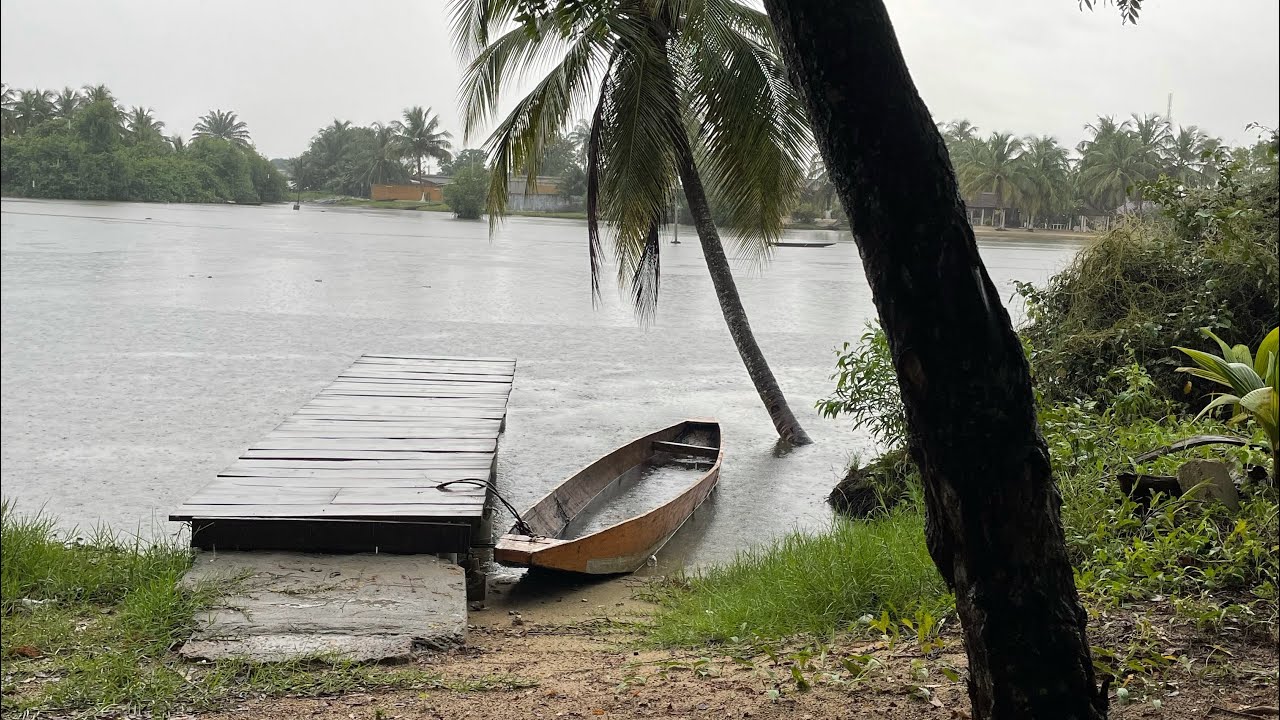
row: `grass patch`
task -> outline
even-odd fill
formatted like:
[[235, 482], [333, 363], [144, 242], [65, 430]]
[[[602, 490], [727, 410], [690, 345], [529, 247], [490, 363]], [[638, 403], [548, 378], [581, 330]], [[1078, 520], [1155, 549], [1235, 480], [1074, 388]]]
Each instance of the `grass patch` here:
[[148, 543], [99, 530], [85, 539], [67, 541], [56, 532], [53, 518], [15, 514], [8, 502], [0, 503], [0, 613], [0, 653], [4, 666], [0, 703], [4, 712], [41, 712], [84, 716], [145, 711], [161, 717], [178, 711], [212, 709], [238, 698], [270, 696], [318, 696], [362, 690], [404, 689], [478, 691], [530, 687], [531, 681], [505, 675], [453, 679], [413, 667], [384, 668], [323, 657], [309, 658], [287, 663], [257, 664], [239, 661], [194, 664], [185, 662], [174, 650], [191, 633], [193, 616], [213, 599], [220, 587], [186, 589], [178, 583], [192, 561], [189, 549], [170, 543]]
[[780, 638], [800, 634], [824, 636], [849, 628], [865, 615], [911, 616], [921, 612], [942, 613], [952, 602], [925, 548], [922, 515], [913, 511], [899, 511], [871, 520], [837, 520], [828, 532], [791, 534], [763, 548], [744, 551], [733, 562], [657, 586], [656, 591], [661, 607], [649, 632], [652, 641], [665, 646], [729, 643], [748, 638]]

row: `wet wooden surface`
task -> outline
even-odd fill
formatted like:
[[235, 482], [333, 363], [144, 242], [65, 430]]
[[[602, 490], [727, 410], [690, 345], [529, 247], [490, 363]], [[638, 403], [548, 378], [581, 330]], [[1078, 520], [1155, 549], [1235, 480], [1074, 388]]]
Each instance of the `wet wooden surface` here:
[[[216, 530], [209, 522], [234, 520], [237, 547], [253, 548], [256, 528], [262, 527], [264, 547], [278, 544], [266, 538], [279, 532], [278, 521], [312, 519], [402, 523], [406, 521], [465, 523], [478, 528], [488, 494], [485, 488], [461, 484], [438, 490], [439, 483], [460, 479], [493, 480], [497, 446], [515, 371], [515, 360], [488, 358], [451, 358], [424, 356], [364, 355], [308, 403], [240, 455], [239, 459], [170, 515], [170, 521], [193, 521], [193, 527]], [[443, 552], [451, 549], [422, 547], [420, 551]]]

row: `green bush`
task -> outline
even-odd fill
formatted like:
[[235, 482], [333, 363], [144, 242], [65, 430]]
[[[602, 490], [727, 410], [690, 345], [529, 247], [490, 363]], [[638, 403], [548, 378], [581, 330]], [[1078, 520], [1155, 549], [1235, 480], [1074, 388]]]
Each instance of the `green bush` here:
[[1023, 332], [1035, 349], [1032, 359], [1039, 388], [1051, 402], [1102, 397], [1109, 372], [1136, 359], [1170, 400], [1200, 406], [1211, 387], [1174, 373], [1182, 363], [1174, 346], [1199, 343], [1201, 327], [1254, 347], [1280, 316], [1280, 257], [1277, 253], [1277, 209], [1274, 156], [1271, 173], [1256, 173], [1243, 182], [1229, 166], [1218, 183], [1209, 190], [1185, 191], [1166, 182], [1153, 185], [1147, 193], [1161, 204], [1162, 216], [1126, 220], [1079, 253], [1073, 264], [1040, 289], [1023, 284], [1018, 287], [1027, 304], [1029, 322]]
[[809, 204], [805, 203], [796, 207], [790, 214], [792, 220], [802, 223], [813, 223], [818, 216], [818, 212], [816, 208]]
[[469, 165], [458, 170], [454, 176], [453, 182], [443, 187], [444, 199], [457, 218], [466, 219], [478, 219], [484, 211], [487, 203], [490, 180], [489, 171], [482, 166], [476, 165]]

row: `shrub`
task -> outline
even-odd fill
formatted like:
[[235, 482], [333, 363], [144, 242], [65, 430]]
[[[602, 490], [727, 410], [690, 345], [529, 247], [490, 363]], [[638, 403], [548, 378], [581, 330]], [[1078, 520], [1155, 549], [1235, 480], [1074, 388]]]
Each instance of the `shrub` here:
[[818, 214], [815, 207], [807, 203], [799, 205], [790, 213], [792, 220], [803, 223], [810, 223], [814, 222]]
[[444, 199], [457, 218], [466, 219], [479, 219], [487, 205], [490, 180], [489, 173], [483, 166], [469, 165], [458, 170], [455, 175], [452, 183], [444, 186], [443, 191]]
[[831, 396], [818, 402], [816, 406], [822, 416], [830, 418], [847, 415], [852, 418], [854, 429], [867, 430], [881, 448], [893, 448], [905, 444], [907, 433], [905, 414], [902, 404], [897, 378], [886, 336], [878, 325], [869, 322], [857, 346], [852, 346], [846, 342], [837, 351], [837, 373], [830, 377], [836, 381], [836, 387]]

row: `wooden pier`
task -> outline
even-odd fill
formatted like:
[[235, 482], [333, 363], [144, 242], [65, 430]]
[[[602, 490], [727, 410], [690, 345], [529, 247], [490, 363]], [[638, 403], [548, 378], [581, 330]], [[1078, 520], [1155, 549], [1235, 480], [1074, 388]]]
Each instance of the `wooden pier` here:
[[[308, 403], [254, 445], [168, 517], [173, 521], [190, 521], [193, 546], [203, 549], [262, 550], [344, 553], [377, 552], [469, 555], [477, 548], [491, 545], [489, 490], [483, 483], [494, 479], [498, 435], [504, 430], [506, 409], [515, 371], [514, 359], [386, 355], [364, 355]], [[478, 481], [440, 488], [441, 483], [457, 480]]]

